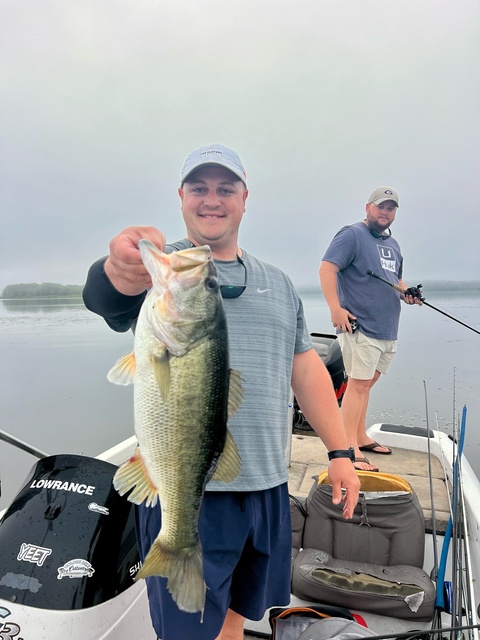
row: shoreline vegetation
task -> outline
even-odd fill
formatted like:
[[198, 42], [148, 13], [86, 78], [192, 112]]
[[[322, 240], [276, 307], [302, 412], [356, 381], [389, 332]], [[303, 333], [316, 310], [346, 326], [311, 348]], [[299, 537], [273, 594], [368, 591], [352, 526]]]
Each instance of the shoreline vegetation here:
[[[431, 292], [435, 291], [436, 292], [480, 293], [480, 281], [432, 280], [423, 280], [423, 284], [421, 286], [422, 290], [426, 295]], [[299, 294], [314, 293], [320, 290], [320, 286], [316, 287], [297, 287]], [[418, 280], [414, 280], [410, 278], [408, 282], [413, 284], [409, 285], [414, 287], [413, 282], [418, 283]]]
[[[431, 280], [425, 280], [421, 290], [440, 291], [480, 291], [480, 281], [453, 281]], [[409, 282], [414, 282], [410, 278]], [[419, 282], [416, 279], [415, 282]]]
[[[84, 286], [72, 284], [64, 285], [56, 283], [19, 283], [8, 285], [4, 288], [0, 296], [0, 299], [8, 299], [57, 298], [81, 298]], [[480, 281], [462, 281], [440, 280], [425, 280], [422, 289], [425, 292], [440, 291], [451, 292], [480, 292]], [[299, 294], [315, 293], [320, 291], [320, 287], [314, 286], [307, 287], [297, 287]]]
[[56, 297], [60, 298], [69, 297], [81, 298], [83, 289], [83, 285], [77, 285], [71, 284], [65, 285], [54, 283], [21, 283], [8, 285], [3, 290], [0, 299], [15, 299], [38, 298], [52, 298]]

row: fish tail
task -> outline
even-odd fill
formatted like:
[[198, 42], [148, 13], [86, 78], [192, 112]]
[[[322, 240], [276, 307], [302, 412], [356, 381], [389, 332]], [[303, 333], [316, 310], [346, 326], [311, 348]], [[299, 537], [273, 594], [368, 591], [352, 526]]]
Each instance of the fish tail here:
[[201, 612], [203, 617], [205, 601], [206, 585], [204, 581], [202, 551], [200, 541], [195, 546], [178, 549], [167, 549], [159, 539], [155, 540], [144, 561], [142, 566], [135, 579], [145, 578], [149, 576], [162, 576], [168, 578], [167, 587], [178, 607], [183, 611], [194, 613]]

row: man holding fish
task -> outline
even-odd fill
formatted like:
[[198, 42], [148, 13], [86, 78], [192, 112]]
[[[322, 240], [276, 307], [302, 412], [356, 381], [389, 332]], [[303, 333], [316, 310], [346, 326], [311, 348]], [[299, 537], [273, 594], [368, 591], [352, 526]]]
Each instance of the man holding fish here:
[[135, 455], [117, 470], [113, 485], [137, 505], [137, 535], [143, 565], [137, 577], [146, 577], [153, 625], [161, 640], [243, 640], [244, 619], [261, 619], [268, 608], [290, 603], [291, 528], [285, 456], [289, 394], [291, 386], [306, 418], [330, 452], [329, 474], [335, 504], [343, 504], [344, 518], [351, 519], [358, 497], [359, 483], [328, 371], [311, 345], [300, 300], [288, 276], [279, 269], [260, 260], [238, 247], [238, 234], [248, 195], [245, 170], [236, 152], [217, 143], [193, 151], [183, 165], [179, 193], [187, 234], [185, 239], [169, 244], [161, 231], [152, 227], [128, 227], [110, 242], [110, 254], [91, 265], [84, 293], [85, 306], [97, 313], [116, 331], [135, 330], [134, 353], [122, 358], [108, 375], [111, 382], [134, 385], [135, 431], [140, 445]]

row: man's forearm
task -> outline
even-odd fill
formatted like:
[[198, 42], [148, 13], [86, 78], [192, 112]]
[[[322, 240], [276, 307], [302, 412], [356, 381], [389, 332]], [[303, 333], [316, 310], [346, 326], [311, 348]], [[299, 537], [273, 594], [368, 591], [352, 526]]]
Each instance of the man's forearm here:
[[137, 317], [146, 294], [145, 292], [136, 296], [127, 296], [117, 291], [108, 278], [104, 270], [104, 264], [107, 258], [104, 257], [94, 263], [90, 268], [87, 276], [87, 280], [83, 292], [83, 298], [85, 306], [91, 311], [103, 317], [109, 326], [114, 330], [120, 332], [126, 332], [133, 326]]

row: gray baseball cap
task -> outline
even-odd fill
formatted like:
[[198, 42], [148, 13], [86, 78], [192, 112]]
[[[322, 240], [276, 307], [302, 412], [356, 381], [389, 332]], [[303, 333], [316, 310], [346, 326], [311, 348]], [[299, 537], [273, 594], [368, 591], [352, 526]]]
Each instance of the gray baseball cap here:
[[399, 202], [398, 193], [393, 188], [385, 186], [381, 186], [376, 188], [372, 193], [369, 198], [367, 204], [373, 203], [378, 205], [385, 201], [390, 200], [394, 201], [399, 208]]
[[236, 152], [221, 144], [212, 144], [202, 147], [191, 152], [186, 159], [181, 172], [181, 186], [190, 174], [201, 166], [212, 165], [219, 165], [228, 169], [233, 173], [246, 185], [246, 173], [240, 158]]

